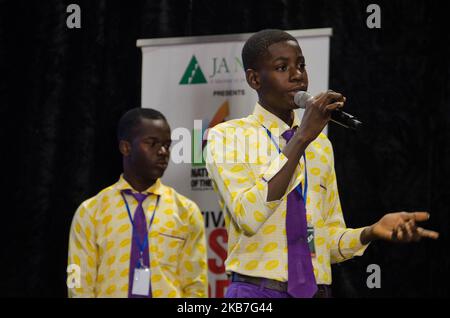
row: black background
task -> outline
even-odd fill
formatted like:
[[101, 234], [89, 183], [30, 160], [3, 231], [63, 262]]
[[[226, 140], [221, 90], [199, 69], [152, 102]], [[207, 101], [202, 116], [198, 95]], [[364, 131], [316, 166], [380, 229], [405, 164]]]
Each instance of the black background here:
[[[434, 1], [289, 0], [281, 1], [184, 0], [134, 1], [93, 0], [79, 1], [0, 1], [0, 106], [2, 161], [2, 205], [0, 261], [1, 271], [0, 296], [66, 297], [65, 275], [68, 235], [72, 217], [79, 203], [116, 181], [121, 170], [121, 161], [115, 138], [116, 123], [123, 112], [140, 105], [141, 55], [135, 43], [138, 38], [171, 37], [255, 32], [263, 28], [300, 29], [331, 27], [330, 88], [344, 93], [347, 98], [346, 109], [364, 122], [364, 128], [356, 134], [331, 124], [329, 134], [334, 146], [336, 167], [341, 199], [348, 227], [370, 225], [387, 212], [426, 210], [432, 214], [427, 226], [440, 232], [442, 237], [436, 242], [424, 241], [417, 244], [399, 245], [376, 242], [361, 257], [333, 267], [335, 297], [449, 297], [449, 230], [450, 176], [449, 40], [444, 2]], [[68, 29], [66, 7], [73, 2], [81, 6], [81, 29]], [[366, 8], [371, 2], [381, 6], [381, 29], [368, 29]], [[378, 264], [381, 268], [381, 289], [366, 288], [368, 264]]]

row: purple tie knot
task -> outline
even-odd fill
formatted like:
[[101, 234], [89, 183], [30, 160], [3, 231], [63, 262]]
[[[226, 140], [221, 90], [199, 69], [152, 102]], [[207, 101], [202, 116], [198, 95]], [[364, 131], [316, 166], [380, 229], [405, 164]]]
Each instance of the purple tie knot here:
[[296, 127], [293, 128], [288, 130], [283, 133], [282, 136], [288, 143], [289, 141], [293, 136], [296, 130]]
[[131, 189], [125, 189], [127, 190], [123, 190], [122, 192], [128, 195], [130, 195], [134, 197], [140, 205], [148, 196], [148, 194], [137, 193], [133, 193]]
[[132, 194], [136, 200], [137, 200], [139, 204], [143, 204], [141, 203], [147, 198], [148, 194], [136, 193], [132, 193]]

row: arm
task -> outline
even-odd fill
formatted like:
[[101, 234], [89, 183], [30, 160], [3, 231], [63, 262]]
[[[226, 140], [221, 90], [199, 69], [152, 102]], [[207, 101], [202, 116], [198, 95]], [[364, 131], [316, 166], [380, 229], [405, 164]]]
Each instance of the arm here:
[[362, 255], [370, 242], [381, 239], [384, 240], [398, 242], [406, 242], [419, 241], [424, 238], [438, 239], [439, 233], [421, 228], [416, 225], [416, 222], [425, 221], [429, 219], [429, 214], [425, 212], [415, 212], [411, 213], [401, 212], [392, 213], [384, 215], [380, 220], [373, 225], [357, 229], [352, 229], [346, 228], [339, 199], [334, 166], [334, 160], [331, 156], [332, 169], [327, 182], [327, 188], [330, 193], [327, 193], [326, 202], [330, 202], [330, 204], [325, 204], [326, 211], [328, 211], [328, 217], [326, 221], [326, 225], [329, 229], [331, 250], [331, 263], [341, 262], [352, 257]]
[[190, 298], [202, 298], [208, 296], [207, 263], [206, 245], [205, 230], [203, 218], [199, 209], [194, 203], [189, 206], [189, 215], [190, 213], [189, 225], [190, 229], [189, 234], [181, 252], [180, 269], [181, 285], [182, 293], [181, 297]]
[[[70, 298], [91, 298], [96, 297], [95, 292], [95, 284], [97, 273], [97, 250], [95, 242], [95, 228], [90, 218], [89, 212], [86, 207], [85, 203], [83, 203], [76, 212], [72, 222], [69, 241], [68, 265], [74, 264], [80, 268], [80, 276], [79, 285], [68, 289], [68, 294]], [[76, 276], [72, 277], [76, 279]]]
[[[328, 232], [328, 244], [330, 244], [330, 255], [331, 263], [338, 263], [356, 256], [361, 256], [369, 245], [361, 243], [360, 237], [365, 228], [351, 229], [353, 228], [347, 228], [344, 219], [340, 202], [334, 166], [334, 160], [333, 151], [331, 151], [330, 157], [331, 169], [326, 181], [326, 190], [326, 194], [324, 198], [324, 208], [327, 215], [325, 222]], [[331, 142], [329, 147], [332, 148]]]
[[332, 111], [338, 108], [342, 108], [345, 101], [345, 97], [338, 93], [329, 90], [328, 92], [317, 95], [306, 107], [301, 124], [292, 138], [283, 149], [282, 152], [288, 160], [287, 164], [281, 168], [278, 174], [269, 182], [269, 186], [267, 198], [268, 201], [279, 200], [285, 194], [292, 176], [300, 159], [303, 155], [309, 143], [316, 139], [331, 118]]
[[281, 168], [286, 165], [287, 159], [283, 153], [276, 155], [271, 161], [267, 169], [258, 175], [255, 175], [248, 160], [245, 160], [246, 155], [244, 146], [240, 144], [234, 145], [226, 141], [226, 136], [229, 134], [235, 135], [234, 131], [214, 129], [209, 130], [206, 162], [206, 166], [208, 170], [209, 176], [213, 179], [219, 193], [229, 210], [234, 221], [243, 232], [250, 236], [255, 234], [264, 223], [275, 211], [282, 201], [282, 198], [302, 180], [303, 175], [299, 176], [296, 181], [291, 183], [289, 188], [280, 200], [268, 201], [268, 182], [278, 174]]

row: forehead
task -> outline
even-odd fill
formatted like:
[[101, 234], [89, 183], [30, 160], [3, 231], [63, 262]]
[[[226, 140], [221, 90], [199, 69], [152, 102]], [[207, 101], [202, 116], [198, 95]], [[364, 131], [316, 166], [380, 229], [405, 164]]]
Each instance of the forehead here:
[[165, 120], [161, 119], [155, 119], [141, 118], [139, 122], [135, 128], [135, 136], [145, 137], [146, 136], [158, 137], [161, 139], [166, 138], [170, 138], [170, 128], [168, 124]]
[[264, 58], [264, 62], [273, 62], [279, 59], [289, 59], [293, 58], [297, 59], [299, 57], [303, 57], [302, 51], [298, 43], [292, 40], [287, 40], [289, 41], [284, 41], [271, 44], [268, 48]]

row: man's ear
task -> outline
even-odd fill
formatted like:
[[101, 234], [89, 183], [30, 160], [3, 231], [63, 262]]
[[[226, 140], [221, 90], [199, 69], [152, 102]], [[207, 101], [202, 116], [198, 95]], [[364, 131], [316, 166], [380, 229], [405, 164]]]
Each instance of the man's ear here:
[[129, 155], [131, 151], [131, 146], [130, 142], [129, 142], [125, 140], [120, 140], [119, 143], [119, 149], [122, 155], [125, 156], [129, 156]]
[[247, 69], [246, 72], [246, 79], [249, 86], [255, 90], [258, 90], [260, 87], [260, 82], [259, 73], [256, 71], [252, 69]]

